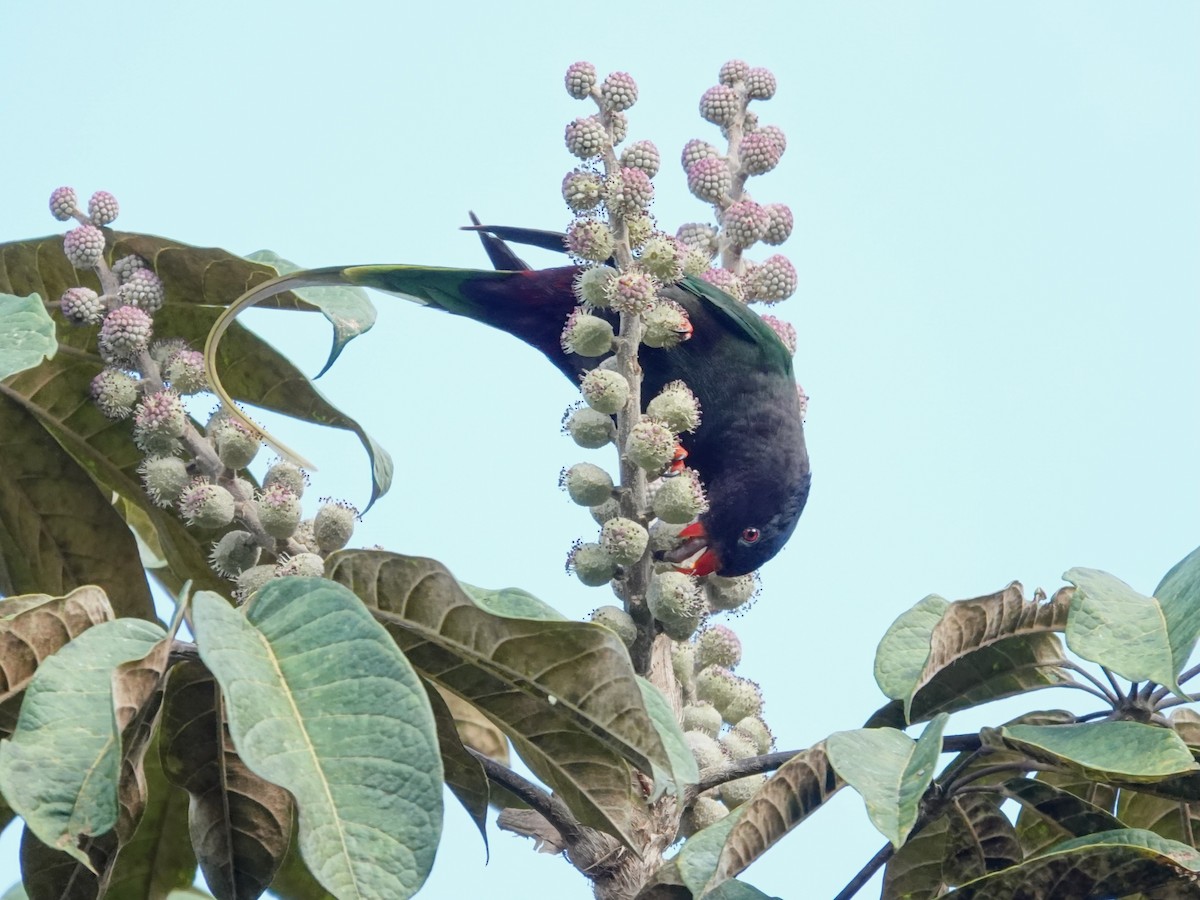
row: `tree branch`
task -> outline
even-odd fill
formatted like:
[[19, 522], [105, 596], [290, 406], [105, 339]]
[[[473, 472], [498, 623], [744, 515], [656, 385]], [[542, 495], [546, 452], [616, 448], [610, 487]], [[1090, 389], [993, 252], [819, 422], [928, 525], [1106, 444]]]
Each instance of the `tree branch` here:
[[480, 762], [488, 779], [509, 791], [531, 807], [550, 823], [563, 837], [569, 844], [578, 840], [581, 835], [581, 827], [564, 803], [510, 769], [487, 756], [467, 747], [467, 751]]
[[881, 847], [879, 851], [871, 858], [833, 900], [848, 900], [858, 892], [882, 866], [888, 862], [894, 853], [894, 848], [890, 842]]

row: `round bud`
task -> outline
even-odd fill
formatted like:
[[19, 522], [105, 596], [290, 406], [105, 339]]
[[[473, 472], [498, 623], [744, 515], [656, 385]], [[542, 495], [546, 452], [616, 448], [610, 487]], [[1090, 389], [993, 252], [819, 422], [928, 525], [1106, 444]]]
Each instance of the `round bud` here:
[[675, 456], [677, 444], [675, 434], [661, 422], [643, 416], [631, 429], [625, 449], [626, 456], [639, 467], [651, 472], [659, 472], [671, 462]]
[[650, 538], [650, 550], [656, 554], [664, 553], [677, 548], [681, 542], [678, 534], [683, 529], [683, 524], [672, 524], [658, 520], [649, 528]]
[[705, 91], [701, 98], [699, 106], [700, 115], [707, 121], [720, 126], [727, 127], [735, 122], [742, 109], [742, 102], [736, 91], [728, 85], [721, 84], [711, 87]]
[[258, 565], [245, 570], [237, 577], [235, 594], [244, 603], [276, 575], [276, 567], [272, 565]]
[[638, 250], [652, 237], [656, 230], [654, 220], [648, 215], [644, 213], [625, 214], [626, 236], [631, 249]]
[[696, 642], [697, 648], [697, 665], [702, 668], [714, 665], [732, 669], [741, 661], [742, 650], [740, 641], [734, 632], [726, 626], [717, 624], [708, 627], [699, 636]]
[[156, 273], [147, 268], [134, 269], [118, 290], [118, 297], [121, 303], [138, 307], [152, 314], [162, 307], [165, 297], [165, 288], [162, 281]]
[[681, 379], [667, 384], [659, 394], [648, 403], [647, 412], [650, 417], [660, 420], [676, 434], [695, 431], [701, 420], [699, 402], [695, 395]]
[[188, 471], [186, 463], [181, 459], [173, 456], [153, 456], [145, 458], [138, 468], [146, 493], [157, 506], [168, 507], [177, 502], [191, 482], [191, 476]]
[[695, 692], [698, 699], [712, 704], [719, 712], [729, 703], [732, 698], [735, 686], [735, 676], [725, 668], [718, 666], [712, 666], [701, 669], [695, 676]]
[[191, 350], [184, 350], [172, 355], [163, 369], [163, 376], [178, 393], [185, 395], [193, 395], [208, 389], [208, 385], [202, 352]]
[[122, 284], [126, 283], [135, 271], [149, 268], [148, 263], [141, 257], [134, 254], [130, 254], [114, 262], [111, 267], [113, 272]]
[[648, 274], [637, 271], [626, 271], [620, 273], [608, 283], [608, 303], [615, 311], [632, 315], [642, 315], [652, 309], [657, 302], [658, 281]]
[[727, 756], [732, 760], [747, 759], [753, 756], [758, 756], [758, 747], [755, 743], [735, 731], [727, 731], [718, 739]]
[[591, 621], [604, 626], [615, 632], [624, 644], [628, 647], [632, 646], [637, 636], [637, 628], [632, 618], [624, 609], [611, 605], [604, 605], [593, 611], [591, 615]]
[[710, 260], [719, 248], [718, 233], [714, 226], [704, 223], [688, 223], [677, 229], [676, 238], [688, 248], [703, 251]]
[[662, 479], [652, 501], [653, 514], [665, 523], [682, 525], [691, 522], [708, 508], [704, 491], [696, 472], [691, 469], [686, 469], [676, 476]]
[[324, 503], [315, 515], [313, 522], [313, 535], [320, 552], [327, 554], [343, 548], [347, 545], [353, 533], [358, 511], [348, 503], [339, 501]]
[[232, 522], [235, 512], [235, 501], [231, 494], [224, 487], [196, 478], [182, 493], [178, 502], [180, 513], [189, 526], [208, 529], [224, 527]]
[[678, 572], [669, 571], [655, 574], [647, 589], [647, 606], [653, 616], [662, 624], [663, 630], [668, 636], [676, 640], [685, 640], [693, 634], [702, 622], [706, 609], [696, 579]]
[[151, 317], [143, 310], [130, 306], [120, 306], [107, 314], [101, 327], [98, 342], [98, 348], [102, 357], [106, 362], [127, 363], [132, 361], [148, 347], [152, 332]]
[[597, 506], [612, 498], [614, 485], [611, 476], [604, 469], [591, 463], [577, 463], [565, 470], [560, 479], [560, 485], [565, 487], [572, 501], [582, 506]]
[[683, 272], [686, 277], [700, 278], [710, 266], [712, 257], [708, 252], [697, 249], [689, 249], [683, 258], [682, 265]]
[[795, 292], [797, 285], [797, 273], [791, 262], [783, 255], [775, 254], [756, 267], [750, 280], [749, 293], [753, 299], [767, 303], [774, 303], [788, 298]]
[[575, 295], [579, 301], [591, 307], [603, 308], [608, 306], [608, 284], [616, 275], [616, 270], [606, 265], [585, 268], [575, 280], [573, 287]]
[[757, 580], [753, 574], [748, 574], [730, 578], [711, 574], [705, 581], [705, 593], [710, 609], [717, 611], [729, 611], [739, 608], [751, 600], [758, 588]]
[[754, 745], [757, 755], [769, 753], [774, 745], [774, 737], [770, 729], [762, 718], [757, 715], [740, 719], [733, 727], [733, 732], [748, 740]]
[[325, 572], [324, 561], [320, 555], [312, 553], [300, 553], [291, 556], [276, 568], [276, 576], [281, 577], [289, 576], [310, 577], [323, 577]]
[[603, 262], [611, 256], [615, 246], [612, 234], [606, 223], [596, 219], [577, 219], [572, 222], [567, 231], [566, 244], [568, 251], [583, 260], [595, 262]]
[[766, 781], [765, 775], [755, 774], [724, 783], [719, 787], [721, 799], [729, 809], [734, 809], [753, 798], [753, 797]]
[[587, 357], [596, 357], [611, 352], [614, 335], [613, 327], [609, 321], [598, 316], [588, 314], [584, 309], [576, 308], [568, 318], [561, 336], [561, 344], [565, 352], [572, 353]]
[[216, 542], [210, 555], [210, 563], [215, 572], [223, 577], [233, 579], [257, 564], [261, 553], [261, 549], [253, 536], [247, 531], [235, 530], [227, 533]]
[[651, 236], [641, 248], [638, 259], [640, 267], [650, 275], [662, 282], [673, 283], [683, 278], [682, 261], [687, 249], [677, 240], [665, 234], [658, 233]]
[[765, 315], [760, 318], [770, 326], [790, 353], [795, 354], [797, 345], [797, 336], [795, 328], [792, 324], [770, 315]]
[[186, 341], [176, 338], [154, 341], [149, 348], [150, 357], [161, 367], [165, 367], [172, 358], [179, 353], [189, 350], [190, 346]]
[[619, 159], [620, 165], [624, 168], [639, 168], [652, 178], [658, 173], [661, 162], [657, 147], [650, 140], [641, 140], [633, 143], [623, 150]]
[[302, 496], [308, 481], [307, 476], [302, 469], [292, 463], [280, 460], [271, 465], [264, 476], [263, 489], [278, 485], [286, 488], [298, 497]]
[[718, 158], [704, 158], [688, 167], [686, 171], [688, 189], [697, 198], [710, 203], [718, 204], [726, 197], [732, 188], [732, 176], [725, 161]]
[[85, 287], [75, 287], [67, 289], [60, 297], [60, 307], [63, 315], [71, 324], [93, 326], [101, 323], [106, 309], [105, 302], [99, 297], [95, 291]]
[[242, 423], [231, 418], [221, 420], [221, 425], [209, 433], [214, 438], [217, 454], [223, 465], [230, 469], [242, 469], [247, 467], [256, 456], [261, 446], [261, 441], [258, 435], [249, 431]]
[[622, 168], [618, 174], [606, 178], [604, 182], [604, 200], [609, 210], [620, 212], [624, 215], [633, 215], [645, 210], [653, 200], [654, 188], [649, 176], [643, 170], [636, 168]]
[[49, 202], [50, 211], [56, 220], [63, 221], [70, 220], [76, 209], [77, 197], [75, 190], [68, 186], [62, 186], [54, 190], [51, 194]]
[[652, 348], [671, 349], [692, 336], [692, 328], [690, 319], [685, 309], [674, 301], [660, 301], [644, 317], [644, 329], [641, 341], [647, 346]]
[[105, 368], [92, 380], [90, 388], [92, 398], [103, 414], [110, 419], [123, 419], [131, 414], [138, 399], [138, 381], [126, 373], [117, 369]]
[[689, 643], [673, 642], [671, 646], [671, 653], [672, 669], [677, 681], [684, 689], [685, 695], [690, 694], [694, 680], [694, 666], [695, 646]]
[[720, 714], [711, 704], [703, 702], [683, 706], [681, 716], [681, 726], [685, 731], [699, 731], [715, 738], [719, 732], [723, 721]]
[[713, 768], [724, 764], [727, 760], [724, 750], [714, 737], [702, 731], [694, 731], [690, 730], [684, 732], [684, 740], [701, 770]]
[[681, 154], [681, 165], [685, 171], [698, 161], [709, 158], [717, 159], [721, 157], [721, 153], [715, 146], [701, 139], [691, 139], [685, 145]]
[[744, 81], [750, 69], [747, 63], [739, 59], [733, 59], [724, 63], [719, 70], [719, 83], [728, 86], [732, 86], [739, 80]]
[[736, 274], [725, 268], [710, 268], [701, 275], [702, 280], [710, 283], [738, 301], [744, 302], [746, 294], [742, 281]]
[[628, 73], [622, 72], [613, 72], [606, 77], [600, 88], [601, 97], [606, 107], [611, 110], [626, 110], [632, 107], [637, 100], [638, 94], [636, 83]]
[[588, 159], [601, 155], [610, 142], [607, 131], [599, 118], [595, 116], [579, 117], [567, 125], [564, 138], [567, 149], [573, 155], [582, 159]]
[[577, 61], [568, 67], [564, 80], [568, 94], [575, 99], [585, 99], [589, 94], [597, 79], [597, 74], [594, 65], [585, 61]]
[[300, 520], [302, 510], [299, 496], [285, 485], [277, 483], [264, 487], [256, 496], [254, 502], [260, 524], [266, 533], [278, 539], [287, 539], [295, 532]]
[[103, 232], [98, 228], [92, 225], [83, 225], [69, 231], [64, 237], [63, 247], [65, 255], [75, 269], [87, 269], [92, 268], [98, 264], [102, 258], [105, 245], [105, 238]]
[[769, 224], [762, 237], [763, 242], [772, 245], [782, 244], [790, 236], [794, 223], [792, 211], [786, 204], [774, 203], [763, 206], [768, 215]]
[[119, 211], [119, 204], [114, 195], [105, 191], [96, 191], [90, 198], [88, 204], [88, 214], [94, 225], [101, 226], [109, 224], [117, 218]]
[[578, 213], [595, 208], [600, 201], [602, 184], [601, 180], [594, 172], [578, 170], [574, 170], [566, 175], [562, 183], [562, 192], [564, 199], [571, 210]]
[[717, 706], [725, 721], [730, 723], [734, 723], [746, 718], [761, 715], [763, 704], [763, 699], [761, 690], [757, 684], [745, 678], [737, 678], [734, 684], [732, 695], [724, 706]]
[[609, 520], [621, 514], [620, 505], [616, 498], [610, 496], [606, 500], [599, 504], [591, 506], [589, 510], [593, 519], [597, 524], [602, 525]]
[[616, 565], [632, 565], [642, 557], [648, 544], [648, 532], [639, 522], [623, 517], [614, 517], [603, 524], [601, 534], [600, 545]]
[[738, 248], [746, 248], [758, 241], [765, 232], [770, 222], [769, 215], [763, 207], [751, 200], [741, 200], [731, 204], [722, 215], [722, 224], [724, 233], [731, 244]]
[[744, 137], [739, 150], [741, 164], [745, 172], [750, 175], [761, 175], [772, 170], [778, 165], [782, 154], [777, 144], [769, 134], [760, 131], [748, 134]]
[[301, 520], [290, 540], [301, 547], [306, 552], [311, 552], [315, 553], [319, 551], [314, 532], [314, 522], [312, 518], [309, 518]]
[[609, 554], [597, 543], [576, 543], [568, 556], [567, 569], [573, 572], [585, 586], [600, 586], [609, 582], [616, 573], [616, 565]]
[[599, 368], [590, 371], [584, 375], [581, 381], [581, 390], [585, 401], [591, 409], [601, 413], [612, 414], [622, 409], [628, 400], [630, 388], [627, 379], [618, 372]]
[[684, 814], [681, 819], [680, 834], [684, 837], [689, 837], [715, 824], [728, 815], [729, 811], [721, 801], [713, 797], [701, 796], [695, 802]]
[[754, 132], [768, 135], [775, 143], [779, 150], [781, 155], [786, 151], [787, 143], [786, 137], [783, 131], [778, 126], [768, 125], [758, 129]]
[[564, 430], [568, 433], [578, 446], [588, 449], [598, 449], [612, 442], [616, 436], [615, 426], [609, 415], [584, 406], [570, 412], [564, 423]]
[[143, 397], [135, 409], [133, 438], [138, 447], [148, 454], [169, 455], [179, 448], [179, 442], [187, 425], [187, 414], [179, 395], [172, 390], [164, 389]]
[[750, 68], [745, 77], [747, 94], [749, 98], [763, 100], [770, 99], [775, 93], [777, 87], [776, 76], [769, 70], [762, 67]]

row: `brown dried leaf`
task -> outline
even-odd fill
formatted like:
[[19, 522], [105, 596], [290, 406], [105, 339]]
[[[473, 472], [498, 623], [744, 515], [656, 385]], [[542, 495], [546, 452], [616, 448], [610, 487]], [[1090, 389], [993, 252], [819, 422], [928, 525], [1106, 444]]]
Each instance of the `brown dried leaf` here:
[[505, 765], [509, 764], [509, 749], [507, 740], [502, 732], [475, 706], [450, 691], [434, 686], [449, 711], [461, 741], [466, 746]]

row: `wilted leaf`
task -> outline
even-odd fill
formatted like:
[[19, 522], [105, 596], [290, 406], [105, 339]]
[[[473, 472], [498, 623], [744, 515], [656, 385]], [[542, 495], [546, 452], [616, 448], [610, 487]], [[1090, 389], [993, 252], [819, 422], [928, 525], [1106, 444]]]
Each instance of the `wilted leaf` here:
[[250, 772], [235, 750], [221, 716], [219, 696], [213, 676], [199, 660], [176, 664], [168, 680], [163, 717], [161, 755], [165, 777], [191, 796], [186, 830], [210, 888], [220, 900], [256, 897], [269, 885], [287, 850], [292, 818], [292, 803], [288, 792]]
[[1183, 892], [1175, 896], [1194, 896], [1200, 881], [1200, 853], [1188, 846], [1161, 838], [1151, 832], [1135, 829], [1123, 829], [1077, 838], [1058, 845], [1041, 855], [1027, 860], [1023, 863], [961, 886], [954, 896], [967, 900], [997, 900], [1016, 897], [1076, 898], [1121, 896], [1137, 891], [1145, 891], [1176, 881]]
[[[1085, 803], [1084, 810], [1095, 808], [1112, 815], [1116, 802], [1117, 790], [1110, 785], [1100, 782], [1088, 780], [1077, 774], [1054, 771], [1042, 771], [1035, 774], [1034, 780], [1080, 798]], [[1022, 807], [1016, 821], [1017, 834], [1027, 858], [1040, 855], [1072, 835], [1054, 821], [1045, 817], [1033, 810]]]
[[35, 294], [23, 297], [0, 292], [0, 381], [17, 372], [36, 366], [44, 359], [53, 357], [57, 349], [54, 322], [47, 312], [42, 298]]
[[752, 799], [738, 807], [738, 820], [728, 836], [721, 851], [718, 868], [713, 883], [718, 884], [737, 875], [819, 807], [844, 784], [829, 763], [824, 744], [819, 744], [796, 755], [776, 771]]
[[225, 697], [229, 729], [240, 756], [253, 771], [292, 792], [299, 809], [301, 850], [313, 873], [332, 894], [409, 897], [420, 887], [429, 872], [440, 832], [442, 771], [432, 712], [419, 680], [386, 632], [347, 590], [322, 579], [289, 578], [274, 580], [258, 592], [245, 617], [217, 595], [200, 592], [193, 601], [194, 625], [201, 657], [220, 683]]
[[19, 853], [20, 867], [24, 885], [30, 900], [97, 900], [100, 896], [100, 877], [96, 872], [105, 872], [112, 863], [118, 844], [115, 832], [80, 841], [80, 849], [87, 854], [89, 861], [86, 865], [68, 853], [47, 846], [39, 840], [30, 828], [26, 827], [22, 832]]
[[1049, 726], [1019, 725], [1005, 726], [999, 730], [1006, 744], [1029, 754], [1034, 758], [1060, 765], [1097, 780], [1154, 781], [1173, 775], [1196, 771], [1198, 767], [1186, 745], [1175, 732], [1170, 729], [1126, 721], [1111, 721]]
[[886, 865], [880, 900], [931, 900], [941, 895], [947, 885], [943, 877], [943, 864], [946, 854], [950, 824], [949, 816], [943, 815], [911, 834], [905, 844], [896, 851]]
[[488, 780], [480, 762], [468, 752], [459, 736], [456, 721], [437, 687], [429, 682], [421, 681], [429, 699], [437, 729], [439, 748], [441, 753], [446, 785], [461, 803], [478, 828], [485, 845], [485, 855], [488, 849], [486, 822], [490, 793]]
[[0, 787], [12, 808], [25, 819], [27, 825], [47, 845], [68, 852], [84, 863], [89, 861], [75, 843], [82, 836], [104, 834], [118, 824], [117, 784], [121, 765], [119, 741], [113, 707], [113, 667], [145, 656], [165, 634], [157, 625], [137, 619], [127, 618], [98, 624], [82, 633], [41, 665], [28, 687], [15, 734], [0, 746]]
[[1073, 652], [1084, 658], [1097, 663], [1132, 681], [1152, 680], [1182, 695], [1176, 679], [1195, 643], [1196, 625], [1200, 618], [1200, 611], [1188, 613], [1180, 602], [1172, 603], [1173, 618], [1183, 631], [1172, 636], [1166, 611], [1156, 598], [1143, 596], [1118, 578], [1096, 569], [1074, 568], [1064, 574], [1063, 579], [1077, 586], [1067, 629], [1067, 643]]
[[[1039, 773], [1038, 779], [1012, 778], [997, 786], [998, 792], [1003, 796], [1017, 801], [1021, 806], [1018, 822], [1018, 838], [1027, 856], [1037, 855], [1064, 839], [1121, 828], [1124, 824], [1107, 810], [1072, 792], [1053, 783], [1052, 773]], [[1111, 790], [1104, 792], [1103, 800], [1111, 800]]]
[[451, 715], [459, 737], [463, 745], [506, 766], [510, 763], [508, 743], [504, 735], [483, 713], [470, 703], [450, 691], [434, 686]]
[[987, 795], [973, 792], [955, 796], [948, 801], [945, 812], [950, 823], [943, 867], [944, 878], [948, 884], [959, 884], [1020, 862], [1024, 856], [1012, 824], [1001, 811], [996, 801]]
[[597, 624], [495, 616], [477, 606], [439, 562], [377, 551], [342, 551], [327, 560], [328, 577], [347, 585], [373, 609], [416, 668], [426, 677], [475, 704], [504, 730], [533, 771], [556, 791], [583, 823], [633, 839], [615, 818], [629, 815], [630, 781], [619, 761], [623, 757], [647, 773], [656, 765], [669, 771], [670, 759], [648, 713], [624, 644], [609, 630]]
[[718, 877], [718, 869], [723, 849], [733, 828], [741, 818], [748, 804], [744, 804], [715, 823], [689, 837], [672, 862], [682, 881], [698, 898], [709, 887], [715, 887], [724, 880]]
[[838, 774], [862, 796], [872, 823], [896, 847], [901, 846], [916, 823], [923, 795], [932, 782], [941, 748], [941, 737], [949, 716], [942, 714], [931, 722], [918, 740], [914, 741], [902, 732], [891, 729], [865, 729], [835, 733], [825, 740], [828, 757]]

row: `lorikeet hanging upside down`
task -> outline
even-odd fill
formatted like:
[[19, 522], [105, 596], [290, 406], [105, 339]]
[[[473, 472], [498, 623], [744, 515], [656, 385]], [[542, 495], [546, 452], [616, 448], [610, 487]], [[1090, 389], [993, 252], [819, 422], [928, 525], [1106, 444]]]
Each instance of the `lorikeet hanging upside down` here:
[[[773, 329], [744, 304], [702, 280], [688, 278], [663, 290], [660, 296], [684, 307], [691, 322], [690, 338], [670, 349], [640, 348], [645, 403], [671, 382], [682, 379], [700, 401], [703, 418], [698, 430], [680, 437], [688, 462], [706, 485], [709, 509], [683, 531], [685, 543], [666, 557], [676, 563], [700, 554], [689, 572], [733, 576], [752, 572], [777, 554], [792, 534], [808, 498], [811, 476], [791, 355]], [[502, 329], [539, 350], [574, 383], [600, 361], [565, 351], [561, 338], [564, 323], [578, 303], [572, 286], [580, 270], [577, 266], [531, 270], [504, 244], [504, 239], [562, 250], [562, 235], [525, 229], [477, 226], [496, 271], [393, 265], [335, 267], [294, 272], [264, 283], [234, 302], [215, 324], [206, 349], [210, 385], [233, 408], [213, 369], [215, 343], [239, 311], [276, 294], [302, 287], [350, 285], [377, 289]], [[297, 455], [264, 435], [285, 457]], [[615, 323], [616, 315], [597, 309]]]

